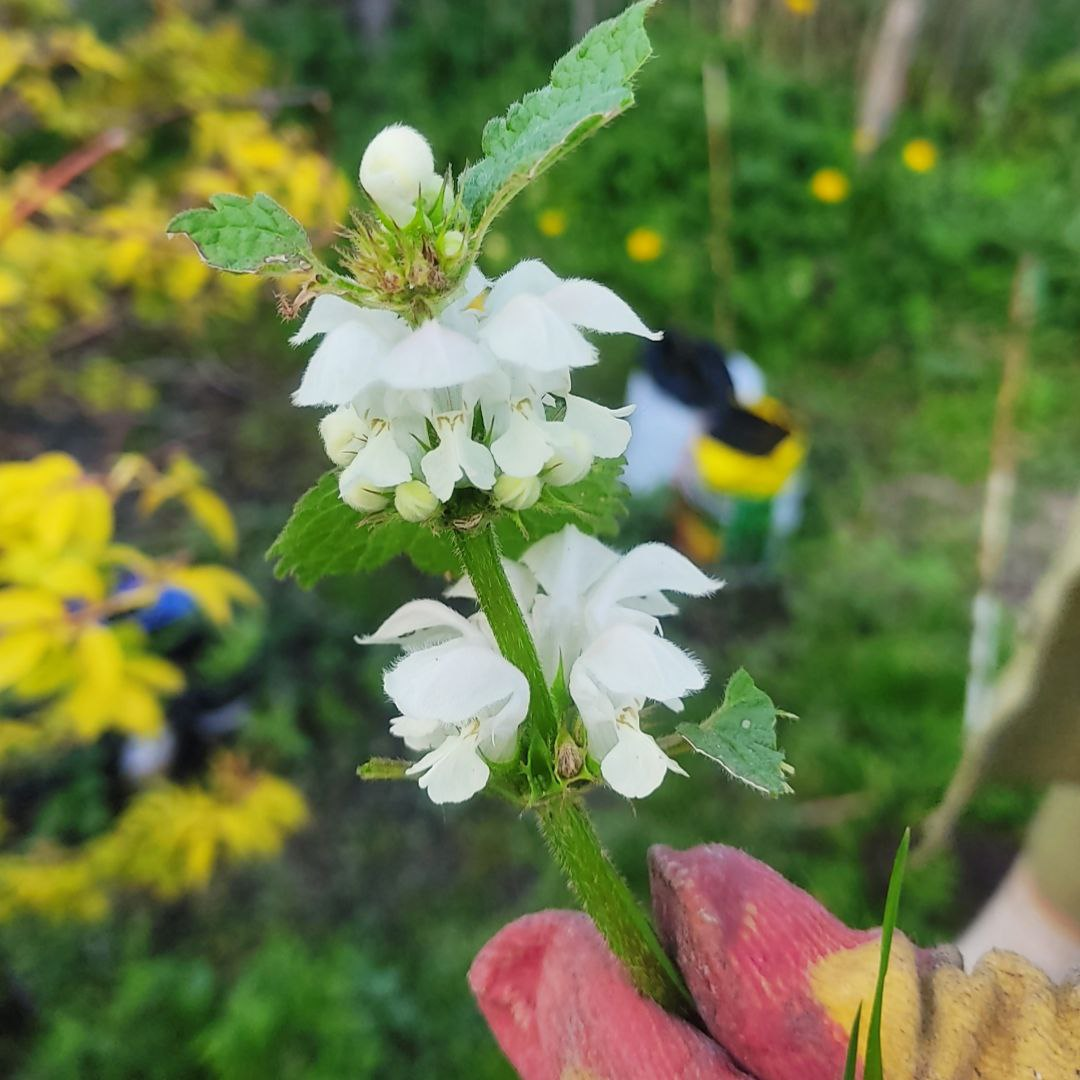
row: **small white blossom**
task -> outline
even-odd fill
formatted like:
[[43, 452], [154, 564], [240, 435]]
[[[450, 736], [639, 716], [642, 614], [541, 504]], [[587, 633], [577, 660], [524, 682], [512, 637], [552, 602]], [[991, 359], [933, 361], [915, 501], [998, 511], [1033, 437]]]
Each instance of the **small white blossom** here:
[[318, 296], [292, 343], [301, 344], [322, 335], [293, 399], [297, 405], [336, 406], [320, 425], [330, 460], [345, 467], [341, 491], [386, 492], [412, 480], [422, 480], [442, 503], [461, 485], [491, 491], [501, 477], [538, 482], [525, 485], [503, 482], [496, 500], [502, 505], [535, 503], [545, 483], [558, 486], [580, 481], [597, 458], [617, 458], [625, 451], [632, 430], [626, 419], [633, 407], [613, 410], [571, 393], [572, 369], [595, 360], [595, 351], [581, 331], [626, 332], [657, 338], [618, 296], [594, 282], [559, 279], [540, 262], [520, 263], [492, 285], [473, 267], [459, 293], [438, 316], [413, 329], [391, 312], [360, 307], [336, 296]]
[[659, 618], [677, 610], [663, 595], [666, 590], [699, 597], [712, 593], [720, 586], [680, 554], [662, 544], [643, 544], [621, 556], [569, 525], [560, 532], [538, 542], [522, 555], [522, 562], [532, 572], [540, 589], [527, 609], [547, 679], [554, 680], [560, 668], [588, 732], [590, 752], [601, 762], [602, 776], [613, 789], [629, 797], [644, 797], [659, 785], [667, 771], [682, 771], [640, 727], [640, 713], [649, 699], [681, 712], [683, 697], [704, 687], [707, 675], [695, 659], [661, 636]]
[[362, 644], [399, 644], [407, 654], [384, 674], [384, 689], [401, 713], [391, 723], [391, 732], [402, 738], [410, 749], [428, 752], [406, 771], [408, 775], [420, 775], [420, 784], [435, 804], [463, 802], [484, 788], [491, 771], [486, 761], [507, 760], [514, 754], [517, 730], [527, 714], [530, 688], [523, 674], [499, 654], [482, 619], [469, 620], [439, 602], [420, 600], [403, 605], [370, 637], [356, 639]]
[[437, 414], [433, 419], [435, 430], [439, 440], [438, 445], [423, 456], [420, 463], [423, 474], [432, 491], [443, 501], [449, 499], [456, 483], [465, 476], [479, 490], [490, 490], [495, 482], [495, 465], [490, 449], [472, 438], [473, 412], [471, 408]]

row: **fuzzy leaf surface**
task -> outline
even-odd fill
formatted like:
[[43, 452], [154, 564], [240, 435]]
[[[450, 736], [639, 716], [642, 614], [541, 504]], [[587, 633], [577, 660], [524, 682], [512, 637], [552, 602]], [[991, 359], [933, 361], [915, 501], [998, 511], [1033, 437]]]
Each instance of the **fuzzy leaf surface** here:
[[[286, 524], [268, 552], [278, 578], [293, 576], [302, 587], [309, 588], [325, 577], [374, 571], [399, 554], [407, 555], [420, 571], [436, 575], [462, 572], [448, 531], [437, 532], [425, 524], [412, 524], [394, 516], [370, 521], [340, 500], [337, 471], [330, 470], [298, 500]], [[584, 532], [607, 535], [617, 532], [627, 491], [620, 481], [621, 461], [599, 461], [580, 483], [559, 488], [545, 488], [544, 496], [536, 506], [519, 514], [500, 513], [495, 522], [503, 554], [516, 558], [532, 543], [572, 522]]]
[[632, 79], [653, 53], [643, 19], [656, 0], [640, 0], [618, 15], [597, 25], [568, 53], [555, 64], [548, 85], [530, 93], [509, 108], [505, 116], [493, 118], [485, 125], [482, 137], [483, 158], [462, 173], [463, 201], [474, 222], [489, 221], [527, 184], [549, 168], [589, 136], [634, 104]]
[[259, 193], [251, 198], [233, 194], [218, 194], [210, 197], [210, 207], [190, 209], [176, 215], [166, 228], [169, 235], [186, 235], [192, 240], [204, 261], [216, 269], [237, 273], [280, 274], [305, 269], [311, 265], [314, 258], [306, 231], [286, 210], [265, 194]]
[[745, 669], [740, 668], [733, 674], [726, 687], [723, 701], [719, 708], [699, 724], [684, 722], [677, 725], [676, 731], [700, 754], [718, 763], [734, 778], [762, 793], [774, 797], [793, 792], [785, 779], [789, 772], [782, 750], [777, 747], [776, 724], [778, 712], [769, 696], [759, 689]]

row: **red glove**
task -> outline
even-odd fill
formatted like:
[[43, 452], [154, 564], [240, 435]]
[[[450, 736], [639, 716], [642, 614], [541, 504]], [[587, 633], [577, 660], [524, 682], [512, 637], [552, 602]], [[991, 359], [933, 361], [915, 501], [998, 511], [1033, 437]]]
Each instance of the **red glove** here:
[[[669, 1078], [724, 1078], [753, 1076], [760, 1080], [837, 1080], [843, 1072], [851, 1016], [857, 1003], [848, 973], [864, 972], [857, 991], [869, 990], [877, 967], [878, 931], [852, 931], [770, 868], [735, 849], [713, 844], [681, 853], [658, 846], [649, 852], [654, 920], [663, 943], [679, 965], [709, 1036], [637, 994], [586, 915], [551, 910], [522, 918], [503, 929], [478, 955], [470, 972], [470, 985], [497, 1040], [524, 1080], [665, 1080]], [[917, 952], [904, 942], [908, 957], [929, 964], [934, 954]], [[839, 955], [850, 961], [839, 972], [829, 959]], [[830, 989], [838, 973], [847, 985], [837, 994]]]

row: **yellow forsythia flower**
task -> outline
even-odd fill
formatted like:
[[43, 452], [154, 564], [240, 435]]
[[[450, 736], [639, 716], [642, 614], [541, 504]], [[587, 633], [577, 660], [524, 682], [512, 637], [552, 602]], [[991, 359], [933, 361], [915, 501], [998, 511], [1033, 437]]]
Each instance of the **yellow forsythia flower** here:
[[937, 149], [932, 142], [924, 138], [917, 138], [907, 142], [903, 147], [901, 154], [904, 165], [913, 172], [924, 173], [931, 171], [935, 167], [937, 160]]
[[784, 0], [786, 6], [791, 13], [803, 17], [809, 16], [813, 14], [817, 7], [817, 0]]
[[810, 180], [809, 187], [812, 196], [823, 203], [832, 204], [840, 203], [848, 197], [850, 190], [850, 183], [846, 175], [836, 168], [828, 167], [820, 169], [814, 173]]
[[93, 869], [87, 861], [79, 856], [65, 857], [60, 853], [46, 849], [42, 854], [12, 855], [0, 856], [0, 921], [6, 921], [28, 912], [57, 921], [70, 919], [88, 921], [102, 918], [109, 908], [106, 894], [94, 879]]
[[653, 229], [642, 226], [631, 231], [626, 238], [625, 247], [627, 254], [634, 262], [648, 262], [659, 258], [663, 251], [664, 244], [662, 236]]
[[566, 213], [563, 209], [549, 208], [541, 212], [537, 218], [537, 227], [543, 236], [554, 238], [561, 236], [566, 230], [568, 222]]
[[173, 457], [165, 473], [159, 475], [151, 473], [152, 478], [146, 482], [139, 503], [139, 509], [144, 514], [152, 513], [167, 501], [174, 499], [180, 500], [193, 518], [224, 551], [235, 552], [237, 540], [236, 528], [230, 511], [222, 499], [206, 486], [204, 473], [188, 456], [180, 454]]

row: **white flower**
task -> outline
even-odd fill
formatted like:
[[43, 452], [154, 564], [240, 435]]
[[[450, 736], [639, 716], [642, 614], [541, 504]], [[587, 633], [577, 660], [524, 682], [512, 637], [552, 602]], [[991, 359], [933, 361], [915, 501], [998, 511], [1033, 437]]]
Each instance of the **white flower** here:
[[596, 363], [596, 350], [581, 334], [581, 328], [607, 333], [626, 332], [655, 340], [663, 335], [649, 330], [628, 305], [613, 292], [596, 282], [573, 279], [562, 281], [540, 261], [531, 260], [520, 263], [497, 280], [484, 304], [485, 318], [480, 333], [481, 339], [500, 360], [524, 368], [544, 373]]
[[413, 330], [393, 312], [360, 307], [334, 295], [317, 296], [300, 331], [289, 340], [296, 346], [319, 334], [325, 335], [308, 364], [302, 380], [292, 399], [297, 406], [346, 404], [374, 386], [403, 390], [432, 390], [455, 386], [489, 372], [496, 366], [491, 355], [468, 336], [434, 319]]
[[360, 416], [355, 440], [356, 448], [351, 461], [340, 474], [339, 487], [344, 499], [346, 490], [358, 484], [376, 490], [390, 489], [413, 478], [413, 461], [402, 445], [409, 446], [412, 430], [408, 418], [400, 420], [386, 416]]
[[399, 227], [407, 226], [415, 216], [417, 201], [422, 198], [430, 205], [438, 195], [443, 180], [436, 172], [431, 147], [425, 138], [416, 130], [405, 125], [396, 124], [385, 128], [374, 137], [364, 152], [359, 169], [359, 180], [366, 192]]
[[[559, 279], [539, 262], [524, 262], [491, 284], [473, 267], [456, 296], [438, 316], [413, 329], [392, 312], [361, 307], [334, 295], [317, 296], [292, 343], [301, 344], [322, 335], [293, 399], [297, 405], [335, 406], [319, 425], [328, 456], [342, 468], [341, 497], [357, 508], [378, 504], [390, 490], [413, 481], [424, 482], [440, 502], [447, 502], [459, 485], [489, 491], [505, 476], [495, 501], [521, 510], [538, 499], [542, 484], [563, 485], [582, 479], [597, 458], [618, 458], [625, 450], [632, 431], [626, 419], [633, 407], [613, 410], [571, 393], [571, 369], [594, 361], [595, 351], [581, 329], [656, 337], [618, 296], [594, 282]], [[510, 480], [537, 480], [528, 484], [513, 484]]]
[[658, 700], [678, 711], [682, 709], [680, 698], [703, 687], [708, 676], [693, 658], [665, 639], [631, 624], [617, 624], [600, 633], [584, 650], [570, 669], [568, 689], [589, 734], [589, 750], [601, 763], [601, 772], [609, 786], [626, 797], [639, 798], [649, 794], [658, 787], [667, 771], [685, 774], [640, 727], [640, 714], [647, 700]]
[[629, 797], [642, 797], [657, 788], [667, 771], [682, 772], [640, 727], [640, 713], [648, 700], [659, 701], [677, 712], [682, 709], [681, 698], [704, 687], [707, 676], [696, 660], [660, 636], [659, 617], [676, 612], [663, 591], [703, 597], [720, 587], [683, 556], [662, 544], [643, 544], [621, 556], [569, 525], [559, 532], [536, 543], [521, 557], [541, 588], [529, 607], [529, 617], [547, 679], [554, 680], [561, 667], [572, 698], [589, 733], [589, 750], [601, 763], [602, 775], [613, 789]]
[[427, 483], [438, 498], [444, 502], [450, 498], [456, 483], [465, 476], [479, 490], [490, 490], [495, 482], [495, 466], [490, 449], [472, 439], [473, 410], [469, 408], [442, 413], [434, 417], [434, 426], [439, 439], [438, 445], [423, 456], [420, 466]]
[[524, 675], [499, 654], [481, 622], [467, 619], [439, 602], [420, 600], [402, 606], [371, 636], [357, 640], [362, 644], [394, 643], [406, 649], [406, 655], [384, 675], [384, 689], [402, 713], [391, 722], [391, 732], [402, 738], [411, 749], [429, 751], [406, 772], [420, 777], [419, 783], [435, 803], [463, 802], [484, 788], [490, 773], [487, 761], [507, 760], [514, 754], [517, 730], [528, 711], [529, 687]]

